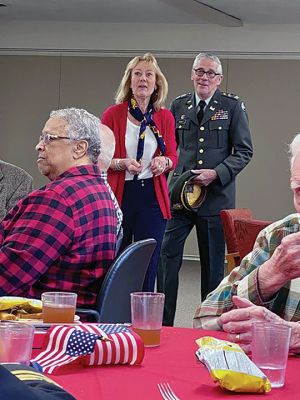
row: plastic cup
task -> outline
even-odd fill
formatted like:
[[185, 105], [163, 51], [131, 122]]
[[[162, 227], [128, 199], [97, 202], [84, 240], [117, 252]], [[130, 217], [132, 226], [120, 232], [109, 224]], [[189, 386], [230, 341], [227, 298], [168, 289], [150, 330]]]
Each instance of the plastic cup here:
[[144, 343], [145, 347], [154, 347], [160, 345], [160, 340], [165, 296], [163, 293], [143, 292], [135, 292], [131, 294], [131, 307], [132, 327], [135, 332], [140, 335]]
[[34, 333], [34, 327], [30, 325], [25, 323], [11, 322], [0, 322], [0, 363], [20, 363], [25, 365], [29, 365], [30, 360], [31, 356]]
[[259, 322], [252, 325], [252, 342], [251, 346], [252, 354], [252, 360], [261, 371], [267, 376], [270, 381], [272, 389], [284, 386], [285, 378], [285, 374], [287, 362], [291, 332], [291, 327], [283, 324], [270, 323], [266, 322]]
[[46, 292], [42, 294], [42, 307], [43, 323], [74, 323], [75, 314], [76, 308], [77, 294], [68, 292]]

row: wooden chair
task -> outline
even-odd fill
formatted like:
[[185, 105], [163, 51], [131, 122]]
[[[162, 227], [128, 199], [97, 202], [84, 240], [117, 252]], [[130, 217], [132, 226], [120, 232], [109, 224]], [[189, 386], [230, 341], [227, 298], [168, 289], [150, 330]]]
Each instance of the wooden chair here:
[[239, 218], [234, 221], [234, 224], [236, 235], [240, 260], [241, 260], [248, 254], [252, 251], [255, 241], [260, 231], [273, 222], [266, 220], [251, 219]]
[[221, 210], [220, 215], [223, 227], [226, 246], [227, 247], [226, 260], [227, 261], [225, 269], [225, 276], [234, 268], [240, 264], [240, 258], [237, 239], [235, 231], [234, 223], [235, 219], [240, 218], [245, 218], [252, 219], [252, 213], [250, 209], [246, 208], [238, 208], [234, 209], [227, 209]]
[[227, 250], [226, 258], [227, 264], [224, 273], [226, 275], [231, 272], [232, 269], [239, 265], [244, 256], [251, 252], [258, 233], [273, 221], [253, 219], [251, 210], [246, 208], [238, 208], [234, 209], [222, 210], [220, 214], [223, 226], [225, 239]]

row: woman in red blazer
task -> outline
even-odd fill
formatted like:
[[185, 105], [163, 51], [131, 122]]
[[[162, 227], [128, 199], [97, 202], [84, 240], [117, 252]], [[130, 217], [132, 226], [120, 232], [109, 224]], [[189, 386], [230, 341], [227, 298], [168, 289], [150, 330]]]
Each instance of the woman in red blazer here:
[[157, 242], [156, 248], [151, 260], [145, 280], [143, 291], [153, 291], [156, 276], [161, 244], [167, 219], [171, 217], [166, 177], [166, 173], [175, 168], [177, 160], [174, 119], [170, 111], [162, 107], [167, 96], [168, 84], [153, 55], [147, 52], [142, 56], [135, 57], [128, 63], [116, 95], [116, 103], [104, 111], [101, 122], [113, 130], [116, 141], [115, 153], [108, 171], [108, 180], [123, 211], [123, 248], [132, 242], [148, 238], [155, 238]]

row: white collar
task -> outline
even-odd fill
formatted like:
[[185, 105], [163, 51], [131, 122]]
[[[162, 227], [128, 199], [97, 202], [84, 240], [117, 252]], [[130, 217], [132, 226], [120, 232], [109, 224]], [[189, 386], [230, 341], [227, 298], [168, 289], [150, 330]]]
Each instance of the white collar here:
[[[203, 100], [197, 95], [196, 91], [195, 94], [196, 105], [198, 108], [200, 100]], [[206, 104], [207, 105], [208, 105], [210, 101], [213, 96], [213, 95], [208, 98], [204, 100]]]

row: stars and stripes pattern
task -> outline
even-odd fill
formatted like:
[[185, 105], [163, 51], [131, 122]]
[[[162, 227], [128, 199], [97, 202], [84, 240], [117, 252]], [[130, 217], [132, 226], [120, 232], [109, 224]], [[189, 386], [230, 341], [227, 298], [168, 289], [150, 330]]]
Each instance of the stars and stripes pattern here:
[[47, 339], [43, 350], [36, 358], [31, 361], [32, 366], [39, 370], [50, 374], [56, 372], [59, 368], [68, 364], [79, 363], [86, 366], [112, 364], [140, 364], [144, 356], [144, 345], [140, 337], [125, 326], [116, 324], [83, 324], [75, 326], [64, 326], [60, 325], [54, 326], [47, 332]]
[[83, 332], [78, 330], [75, 330], [70, 336], [67, 345], [66, 350], [66, 354], [70, 356], [78, 356], [83, 355], [90, 354], [94, 351], [96, 340], [98, 340], [98, 335], [90, 333]]
[[98, 330], [98, 328], [101, 329], [106, 335], [112, 334], [124, 332], [130, 332], [129, 327], [123, 324], [104, 323], [100, 323], [102, 324], [96, 324]]

